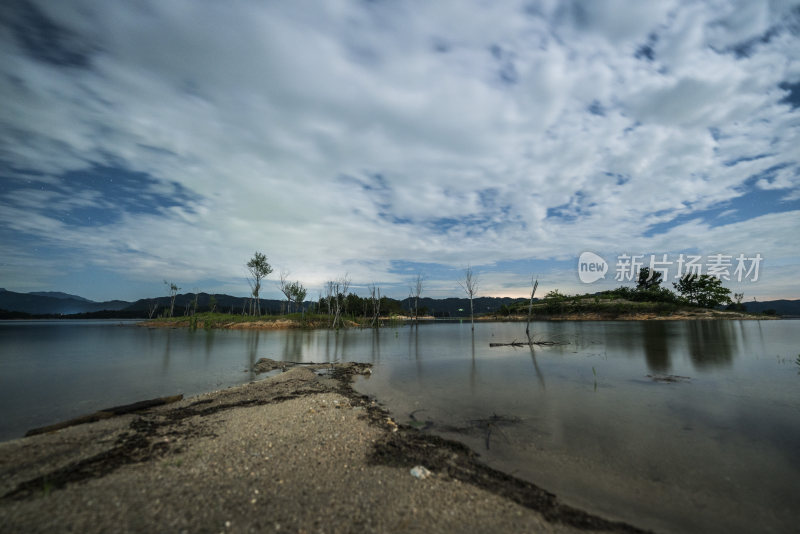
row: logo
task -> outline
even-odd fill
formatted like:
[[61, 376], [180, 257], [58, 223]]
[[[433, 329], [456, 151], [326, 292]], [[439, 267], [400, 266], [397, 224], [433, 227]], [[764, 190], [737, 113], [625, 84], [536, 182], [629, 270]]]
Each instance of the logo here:
[[578, 261], [578, 275], [581, 282], [586, 283], [592, 283], [604, 277], [608, 270], [608, 264], [603, 258], [592, 252], [587, 251], [581, 254]]

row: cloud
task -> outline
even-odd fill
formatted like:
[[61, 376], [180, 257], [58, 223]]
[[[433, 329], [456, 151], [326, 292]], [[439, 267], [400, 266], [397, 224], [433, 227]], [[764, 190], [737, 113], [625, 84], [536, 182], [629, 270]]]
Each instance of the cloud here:
[[[469, 263], [487, 270], [488, 292], [507, 292], [508, 276], [528, 277], [523, 266], [504, 272], [498, 262], [539, 259], [564, 262], [585, 250], [674, 250], [718, 244], [742, 246], [732, 237], [742, 232], [774, 259], [790, 257], [794, 233], [784, 225], [797, 211], [716, 226], [686, 226], [692, 215], [719, 208], [757, 188], [780, 190], [787, 200], [797, 197], [799, 112], [786, 101], [786, 85], [800, 81], [796, 31], [797, 3], [573, 1], [494, 5], [327, 2], [310, 10], [299, 4], [245, 2], [229, 5], [190, 2], [101, 3], [75, 0], [68, 2], [21, 2], [0, 18], [0, 111], [0, 171], [8, 185], [0, 191], [0, 220], [15, 233], [10, 248], [36, 243], [84, 258], [82, 269], [106, 269], [130, 280], [173, 278], [243, 288], [242, 265], [257, 249], [313, 286], [348, 271], [357, 283], [376, 281], [403, 292], [405, 282], [391, 267], [400, 260], [443, 273]], [[21, 285], [31, 271], [20, 266], [6, 274]], [[80, 180], [86, 172], [97, 172], [97, 184]], [[646, 233], [656, 223], [661, 233]]]

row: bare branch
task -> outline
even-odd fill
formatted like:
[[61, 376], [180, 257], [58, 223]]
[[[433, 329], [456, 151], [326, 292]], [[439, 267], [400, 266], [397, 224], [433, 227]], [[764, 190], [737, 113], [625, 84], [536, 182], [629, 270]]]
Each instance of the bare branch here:
[[468, 265], [465, 270], [462, 278], [457, 281], [458, 283], [467, 294], [470, 301], [471, 325], [472, 330], [474, 330], [474, 317], [473, 298], [477, 291], [479, 279], [477, 275], [472, 270], [470, 265]]

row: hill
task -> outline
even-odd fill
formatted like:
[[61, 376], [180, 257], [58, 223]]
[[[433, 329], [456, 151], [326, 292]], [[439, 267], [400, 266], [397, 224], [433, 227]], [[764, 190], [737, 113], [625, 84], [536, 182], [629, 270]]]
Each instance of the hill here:
[[743, 303], [747, 312], [754, 313], [763, 313], [773, 309], [777, 315], [786, 316], [800, 316], [800, 300], [790, 300], [782, 299], [780, 300], [758, 302], [756, 301]]
[[41, 296], [62, 299], [69, 299], [86, 302], [92, 302], [92, 301], [83, 297], [69, 294], [61, 292], [51, 291], [46, 291], [42, 292], [30, 292], [26, 294], [30, 295]]
[[98, 312], [103, 310], [116, 311], [122, 310], [131, 304], [128, 302], [117, 300], [102, 302], [97, 302], [67, 294], [55, 292], [58, 296], [51, 296], [53, 292], [21, 293], [0, 289], [0, 309], [13, 312], [22, 312], [35, 315], [64, 314], [62, 315]]

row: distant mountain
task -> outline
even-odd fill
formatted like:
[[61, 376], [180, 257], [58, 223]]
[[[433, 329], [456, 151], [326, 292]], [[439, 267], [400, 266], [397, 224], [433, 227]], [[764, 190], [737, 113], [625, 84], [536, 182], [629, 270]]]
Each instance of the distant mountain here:
[[75, 298], [69, 295], [56, 297], [43, 295], [35, 293], [21, 293], [4, 290], [0, 290], [0, 309], [12, 312], [20, 312], [37, 315], [56, 314], [72, 314], [98, 312], [103, 310], [118, 311], [127, 307], [131, 303], [117, 300], [102, 302], [95, 302], [79, 297]]
[[[216, 294], [198, 293], [197, 298], [197, 306], [199, 311], [208, 311], [211, 306], [211, 296], [216, 299], [216, 311], [227, 313], [241, 313], [244, 308], [249, 305], [250, 297], [235, 297], [223, 294]], [[154, 318], [170, 308], [170, 297], [164, 296], [155, 298], [141, 299], [128, 305], [124, 310], [130, 312], [142, 312], [149, 315], [150, 306], [157, 305], [157, 310], [153, 313]], [[194, 307], [195, 293], [176, 294], [173, 315], [184, 315], [187, 309]], [[280, 313], [284, 309], [285, 301], [266, 299], [260, 299], [261, 313], [272, 314]]]
[[[35, 315], [57, 315], [90, 314], [97, 317], [146, 318], [150, 315], [151, 307], [156, 306], [153, 317], [163, 314], [170, 307], [170, 297], [166, 296], [139, 300], [132, 302], [117, 300], [97, 302], [75, 295], [58, 292], [44, 292], [18, 293], [0, 288], [0, 312], [0, 319], [18, 317], [20, 313]], [[176, 295], [174, 315], [179, 316], [185, 315], [193, 307], [196, 296], [198, 311], [209, 311], [211, 304], [211, 297], [215, 298], [217, 311], [228, 313], [240, 313], [249, 306], [250, 297], [236, 297], [223, 294], [188, 293]], [[455, 298], [435, 299], [426, 297], [419, 299], [420, 312], [438, 317], [469, 317], [470, 304], [468, 298]], [[800, 316], [800, 300], [777, 300], [745, 303], [747, 312], [758, 313], [773, 309], [777, 315]], [[475, 314], [495, 313], [503, 306], [528, 301], [523, 298], [477, 297], [473, 302]], [[401, 300], [388, 299], [387, 303], [380, 305], [383, 312], [407, 312], [413, 308], [413, 299], [408, 298]], [[261, 312], [267, 314], [277, 314], [284, 311], [285, 301], [261, 298]]]
[[30, 292], [27, 294], [46, 297], [50, 297], [60, 299], [69, 299], [86, 302], [94, 302], [90, 300], [82, 297], [61, 292], [48, 291], [44, 292]]
[[768, 310], [774, 310], [777, 315], [794, 316], [800, 316], [800, 300], [789, 300], [784, 299], [780, 300], [757, 302], [745, 302], [744, 304], [747, 312], [754, 313], [762, 313]]

